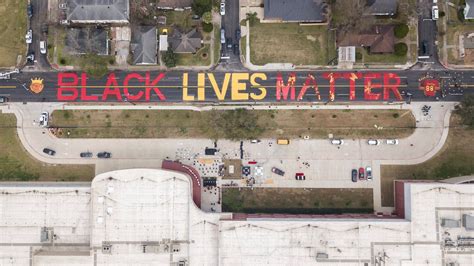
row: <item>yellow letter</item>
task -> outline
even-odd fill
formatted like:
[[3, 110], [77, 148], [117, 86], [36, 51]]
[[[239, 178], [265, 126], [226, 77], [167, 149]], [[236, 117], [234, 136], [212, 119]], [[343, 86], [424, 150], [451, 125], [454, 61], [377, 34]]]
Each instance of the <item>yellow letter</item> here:
[[214, 73], [208, 73], [208, 77], [210, 81], [218, 100], [222, 101], [226, 99], [225, 98], [229, 83], [230, 79], [230, 73], [226, 73], [224, 77], [224, 80], [222, 85], [222, 89], [220, 89], [217, 83], [213, 74]]
[[262, 80], [266, 80], [267, 78], [265, 73], [253, 73], [250, 78], [251, 86], [256, 88], [256, 89], [260, 90], [260, 94], [250, 93], [250, 97], [254, 100], [260, 100], [264, 99], [267, 93], [267, 92], [266, 88], [261, 86], [262, 85], [255, 81], [257, 80], [255, 79], [259, 78]]
[[204, 101], [205, 99], [205, 73], [198, 73], [198, 89], [197, 87], [198, 99], [200, 101]]
[[246, 93], [242, 93], [239, 91], [245, 91], [246, 89], [246, 84], [239, 81], [244, 80], [248, 80], [249, 78], [249, 74], [247, 73], [233, 73], [232, 76], [231, 100], [248, 100], [250, 94]]
[[192, 95], [188, 95], [188, 73], [183, 73], [183, 87], [182, 85], [183, 93], [183, 101], [194, 101], [194, 96]]

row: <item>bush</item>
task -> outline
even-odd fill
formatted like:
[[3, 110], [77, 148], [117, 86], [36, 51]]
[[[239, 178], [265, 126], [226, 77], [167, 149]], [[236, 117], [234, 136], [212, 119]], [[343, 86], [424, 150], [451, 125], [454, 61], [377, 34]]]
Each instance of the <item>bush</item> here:
[[405, 37], [408, 33], [409, 32], [409, 28], [408, 25], [404, 24], [400, 24], [395, 26], [394, 31], [395, 36], [400, 39]]
[[445, 16], [445, 12], [444, 11], [440, 11], [439, 13], [439, 17], [444, 17]]
[[464, 22], [465, 18], [464, 17], [464, 8], [460, 8], [462, 9], [459, 9], [457, 13], [458, 19], [460, 22]]
[[64, 58], [60, 58], [59, 61], [60, 66], [61, 65], [65, 65], [66, 63], [66, 59]]
[[202, 21], [207, 24], [213, 23], [212, 22], [212, 13], [210, 12], [205, 12], [202, 17]]
[[212, 10], [212, 0], [194, 0], [192, 4], [192, 9], [195, 14], [200, 16], [201, 17], [202, 17], [204, 13], [209, 12]]
[[396, 45], [394, 47], [395, 53], [398, 57], [399, 56], [405, 56], [407, 54], [408, 48], [406, 44], [401, 42], [401, 43], [394, 44]]
[[177, 58], [175, 53], [171, 50], [171, 47], [168, 47], [168, 50], [162, 54], [162, 60], [163, 60], [167, 68], [175, 67], [176, 65]]
[[212, 32], [213, 28], [213, 24], [211, 23], [203, 23], [202, 26], [204, 32]]

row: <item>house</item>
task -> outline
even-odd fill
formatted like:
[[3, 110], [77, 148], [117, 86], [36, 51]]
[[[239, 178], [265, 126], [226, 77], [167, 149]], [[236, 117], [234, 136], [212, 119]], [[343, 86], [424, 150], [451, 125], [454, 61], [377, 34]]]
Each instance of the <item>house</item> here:
[[187, 33], [183, 33], [177, 29], [174, 29], [172, 36], [168, 38], [171, 49], [176, 53], [195, 53], [201, 48], [202, 44], [202, 36], [195, 28]]
[[358, 33], [350, 32], [352, 33], [342, 33], [337, 36], [337, 41], [338, 47], [345, 46], [356, 46], [368, 48], [370, 53], [393, 53], [394, 51], [395, 38], [394, 33], [394, 25], [377, 25], [368, 30]]
[[367, 2], [368, 10], [369, 14], [377, 16], [393, 16], [397, 13], [398, 1], [399, 0], [367, 0]]
[[131, 50], [134, 65], [157, 64], [157, 28], [154, 26], [140, 26], [133, 29], [132, 28]]
[[66, 20], [71, 23], [84, 23], [95, 24], [99, 23], [116, 24], [126, 24], [129, 20], [129, 0], [66, 0]]
[[464, 14], [464, 18], [467, 19], [474, 19], [474, 0], [466, 0], [465, 3]]
[[160, 0], [156, 5], [156, 6], [158, 9], [169, 10], [176, 10], [191, 9], [191, 7], [193, 0]]
[[327, 21], [327, 16], [329, 7], [324, 0], [264, 0], [264, 21], [273, 22], [288, 22], [311, 23], [323, 23]]
[[66, 32], [65, 49], [67, 53], [74, 55], [92, 54], [103, 55], [109, 55], [109, 42], [108, 33], [105, 29], [101, 28], [93, 27], [82, 27], [80, 28], [67, 28]]

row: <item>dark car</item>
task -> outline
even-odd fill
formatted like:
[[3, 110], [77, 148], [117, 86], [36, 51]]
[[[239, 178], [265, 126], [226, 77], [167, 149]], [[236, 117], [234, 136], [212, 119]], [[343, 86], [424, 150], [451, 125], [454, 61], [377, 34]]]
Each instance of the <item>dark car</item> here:
[[27, 60], [27, 62], [34, 62], [35, 58], [35, 54], [36, 53], [32, 52], [28, 54], [26, 58]]
[[54, 156], [56, 152], [53, 150], [48, 148], [44, 148], [43, 151], [44, 153], [50, 155], [50, 156]]
[[425, 39], [423, 42], [422, 40], [422, 46], [421, 44], [422, 50], [421, 48], [422, 55], [427, 55], [429, 54], [428, 43]]
[[0, 103], [4, 103], [9, 101], [8, 97], [2, 96], [0, 96]]
[[233, 48], [233, 52], [235, 55], [239, 55], [240, 51], [239, 48], [239, 44], [237, 43], [235, 44], [234, 44]]
[[93, 156], [92, 152], [81, 152], [80, 155], [81, 158], [89, 158]]
[[278, 168], [274, 167], [272, 167], [271, 171], [276, 174], [282, 176], [286, 175], [285, 174], [285, 172]]
[[359, 168], [359, 178], [360, 180], [364, 180], [365, 178], [365, 172], [364, 168], [360, 167], [362, 168]]
[[27, 14], [30, 19], [33, 15], [33, 8], [32, 4], [28, 4], [27, 9]]
[[98, 158], [111, 158], [111, 153], [109, 152], [99, 152], [97, 155]]
[[239, 40], [241, 37], [241, 30], [239, 29], [238, 28], [235, 32], [235, 36], [236, 40]]
[[232, 39], [231, 38], [227, 38], [226, 43], [227, 48], [230, 49], [232, 48]]
[[357, 170], [355, 169], [353, 169], [351, 173], [352, 178], [352, 182], [357, 182], [358, 174]]

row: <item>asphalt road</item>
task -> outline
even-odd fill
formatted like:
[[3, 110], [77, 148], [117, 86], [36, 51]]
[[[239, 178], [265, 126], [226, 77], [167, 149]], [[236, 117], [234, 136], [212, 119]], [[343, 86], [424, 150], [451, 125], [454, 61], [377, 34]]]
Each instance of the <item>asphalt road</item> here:
[[46, 70], [50, 69], [50, 65], [45, 54], [40, 54], [40, 41], [47, 41], [47, 34], [42, 27], [47, 26], [48, 0], [36, 0], [31, 2], [33, 9], [33, 16], [29, 20], [30, 29], [32, 29], [33, 34], [33, 38], [32, 42], [28, 47], [28, 54], [34, 53], [35, 57], [35, 62], [29, 62], [25, 65], [29, 67], [34, 67], [38, 70]]
[[[226, 0], [225, 2], [226, 6], [225, 10], [225, 14], [222, 18], [222, 26], [225, 30], [226, 44], [222, 46], [221, 53], [229, 57], [228, 59], [221, 59], [218, 68], [222, 70], [230, 69], [234, 70], [240, 69], [244, 70], [243, 66], [241, 63], [239, 53], [236, 52], [241, 49], [234, 50], [234, 45], [239, 44], [239, 40], [236, 35], [236, 30], [240, 28], [239, 14], [240, 10], [239, 4], [239, 0]], [[228, 44], [231, 47], [227, 47]]]
[[[183, 88], [183, 78], [186, 72], [188, 79], [188, 95], [195, 98], [190, 101], [209, 102], [219, 102], [218, 98], [207, 73], [203, 72], [205, 85], [202, 91], [204, 96], [198, 99], [198, 73], [177, 71], [163, 73], [164, 77], [153, 86], [147, 86], [145, 80], [130, 79], [128, 92], [123, 89], [123, 82], [128, 74], [134, 73], [140, 75], [145, 79], [147, 72], [130, 72], [119, 71], [114, 72], [121, 99], [113, 95], [109, 95], [106, 99], [102, 98], [107, 82], [107, 76], [97, 79], [86, 77], [84, 95], [98, 98], [85, 101], [103, 101], [114, 102], [126, 101], [130, 103], [145, 102], [158, 102], [164, 100], [168, 102], [185, 102]], [[463, 94], [472, 93], [474, 89], [470, 85], [474, 83], [474, 71], [452, 71], [438, 70], [429, 72], [420, 70], [408, 70], [404, 71], [355, 71], [363, 77], [355, 81], [355, 101], [364, 101], [364, 76], [370, 73], [378, 73], [382, 76], [387, 73], [392, 73], [400, 76], [400, 83], [399, 90], [402, 95], [402, 101], [407, 100], [406, 93], [412, 93], [411, 100], [416, 101], [459, 101]], [[58, 72], [24, 72], [16, 75], [10, 80], [0, 80], [0, 96], [8, 96], [11, 102], [50, 102], [65, 101], [58, 98]], [[329, 80], [322, 75], [330, 70], [322, 71], [296, 71], [296, 98], [309, 73], [314, 75], [322, 98], [318, 100], [314, 88], [309, 88], [300, 101], [305, 102], [329, 102]], [[265, 80], [259, 78], [255, 79], [266, 90], [266, 97], [260, 102], [278, 102], [276, 95], [277, 72], [264, 72]], [[420, 89], [420, 84], [419, 80], [428, 74], [440, 82], [441, 88], [436, 94], [439, 98], [425, 96], [424, 90]], [[229, 82], [228, 88], [222, 101], [246, 102], [253, 103], [258, 101], [251, 98], [247, 99], [238, 99], [237, 85], [232, 86], [233, 79], [237, 77], [236, 73], [227, 73]], [[335, 102], [349, 102], [349, 83], [347, 79], [340, 78], [335, 81]], [[253, 86], [249, 80], [245, 80], [245, 74], [244, 79], [240, 81], [243, 93], [254, 93], [258, 95], [262, 92], [257, 86]], [[139, 100], [127, 100], [127, 95], [145, 94], [146, 87], [157, 87], [165, 99], [160, 99], [154, 89], [148, 89], [149, 95], [148, 101], [144, 96]], [[44, 87], [40, 93], [34, 93], [30, 87], [32, 79], [41, 79]], [[215, 84], [222, 90], [226, 72], [214, 72]], [[74, 86], [69, 85], [61, 87], [72, 87], [78, 90], [78, 98], [71, 101], [81, 101], [81, 80], [79, 76]], [[161, 72], [149, 72], [149, 83], [156, 79]], [[376, 84], [383, 84], [383, 78], [372, 79], [373, 88]], [[284, 81], [287, 82], [290, 72], [281, 72]], [[394, 94], [389, 92], [390, 96], [388, 101], [397, 101]], [[372, 93], [381, 93], [384, 89], [374, 88]], [[64, 82], [71, 82], [73, 79], [65, 79]], [[334, 73], [351, 73], [349, 72], [338, 72], [333, 70]], [[71, 91], [62, 95], [72, 95]], [[251, 77], [254, 73], [245, 72]], [[378, 100], [383, 101], [382, 97]]]

